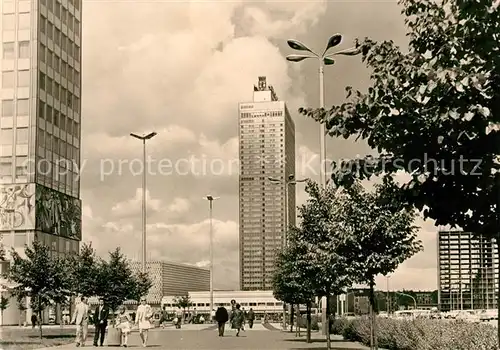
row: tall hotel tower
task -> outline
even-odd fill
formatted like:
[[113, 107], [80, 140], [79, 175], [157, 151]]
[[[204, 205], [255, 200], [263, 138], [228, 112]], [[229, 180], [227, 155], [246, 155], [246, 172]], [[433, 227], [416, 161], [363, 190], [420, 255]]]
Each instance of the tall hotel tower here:
[[499, 253], [497, 244], [492, 240], [468, 232], [456, 231], [439, 231], [438, 236], [438, 287], [438, 303], [442, 311], [477, 309], [496, 309], [498, 294], [497, 282], [499, 277], [496, 267], [499, 263]]
[[[0, 237], [7, 251], [12, 247], [22, 252], [25, 244], [31, 245], [35, 239], [50, 246], [55, 255], [78, 251], [81, 234], [81, 208], [79, 174], [80, 163], [81, 83], [81, 12], [82, 0], [0, 0], [0, 53], [0, 102], [1, 106], [0, 125]], [[18, 311], [13, 300], [13, 306], [4, 312], [3, 324], [18, 323]]]
[[[272, 87], [267, 85], [265, 77], [259, 77], [258, 86], [254, 87], [253, 102], [239, 103], [239, 152], [240, 166], [239, 189], [240, 290], [270, 290], [276, 252], [282, 248], [283, 244], [282, 234], [285, 229], [285, 178], [295, 173], [295, 126], [284, 101], [279, 101]], [[290, 226], [295, 224], [295, 186], [288, 186], [288, 212]], [[269, 177], [281, 179], [282, 183], [270, 182]]]

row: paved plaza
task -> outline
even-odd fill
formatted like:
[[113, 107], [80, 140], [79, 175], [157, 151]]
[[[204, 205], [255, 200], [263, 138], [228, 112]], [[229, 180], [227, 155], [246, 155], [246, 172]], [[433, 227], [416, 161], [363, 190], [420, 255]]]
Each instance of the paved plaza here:
[[[180, 350], [182, 349], [191, 350], [246, 349], [244, 350], [259, 349], [274, 349], [278, 350], [311, 349], [317, 350], [326, 349], [326, 344], [321, 335], [316, 332], [313, 333], [313, 342], [308, 345], [305, 341], [305, 332], [301, 332], [301, 338], [296, 337], [294, 333], [286, 333], [278, 330], [268, 329], [259, 324], [253, 329], [248, 329], [244, 332], [241, 332], [239, 337], [235, 337], [235, 331], [226, 329], [225, 337], [218, 337], [217, 330], [213, 327], [207, 327], [207, 325], [187, 325], [179, 330], [172, 327], [155, 329], [150, 331], [148, 348], [160, 350]], [[332, 348], [339, 350], [355, 349], [360, 350], [369, 349], [356, 343], [346, 342], [336, 336], [332, 336]], [[129, 338], [129, 348], [141, 348], [139, 336], [137, 332], [133, 332]], [[43, 349], [40, 350], [64, 350], [77, 349], [75, 344]], [[92, 347], [92, 338], [86, 343], [86, 347]]]

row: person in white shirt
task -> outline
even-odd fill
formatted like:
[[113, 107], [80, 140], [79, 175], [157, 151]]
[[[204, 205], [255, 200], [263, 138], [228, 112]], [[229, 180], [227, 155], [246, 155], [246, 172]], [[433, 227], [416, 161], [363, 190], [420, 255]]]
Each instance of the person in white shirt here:
[[82, 296], [80, 303], [76, 305], [72, 321], [76, 326], [76, 337], [75, 341], [77, 347], [86, 345], [85, 343], [88, 331], [88, 318], [89, 308], [87, 302], [87, 298]]
[[151, 324], [150, 319], [152, 316], [152, 311], [151, 307], [146, 302], [146, 298], [142, 296], [140, 300], [141, 304], [138, 306], [135, 321], [136, 325], [138, 325], [140, 337], [141, 337], [143, 347], [147, 347], [148, 334], [148, 330], [151, 328]]

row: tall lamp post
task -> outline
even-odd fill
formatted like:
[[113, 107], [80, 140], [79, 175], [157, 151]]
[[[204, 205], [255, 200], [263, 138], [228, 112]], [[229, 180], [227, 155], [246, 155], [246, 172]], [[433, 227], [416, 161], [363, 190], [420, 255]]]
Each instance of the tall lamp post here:
[[212, 322], [212, 313], [214, 309], [214, 270], [213, 237], [213, 201], [221, 197], [215, 197], [211, 195], [207, 195], [207, 196], [203, 198], [209, 201], [209, 209], [210, 231], [209, 235], [210, 237], [209, 249], [210, 261], [210, 322]]
[[131, 136], [142, 141], [143, 147], [143, 168], [142, 191], [142, 247], [141, 262], [142, 272], [146, 274], [146, 259], [147, 255], [146, 240], [146, 180], [147, 176], [146, 169], [146, 141], [152, 138], [158, 134], [155, 132], [148, 133], [150, 134], [140, 136], [134, 133], [130, 133], [130, 137]]
[[[301, 182], [305, 182], [307, 179], [296, 180], [294, 174], [290, 174], [283, 180], [279, 178], [270, 177], [268, 178], [270, 182], [281, 185], [284, 185], [284, 203], [285, 207], [284, 224], [284, 230], [282, 240], [283, 240], [282, 247], [283, 251], [287, 245], [287, 233], [289, 220], [288, 195], [288, 185], [294, 185]], [[286, 330], [286, 305], [287, 304], [283, 303], [283, 329]]]
[[[332, 53], [327, 53], [330, 49], [339, 45], [342, 41], [342, 34], [334, 34], [328, 41], [325, 49], [321, 55], [319, 55], [301, 42], [293, 39], [287, 40], [288, 46], [295, 50], [307, 52], [307, 54], [292, 54], [287, 56], [286, 59], [291, 62], [300, 62], [307, 59], [312, 58], [316, 59], [319, 65], [319, 82], [320, 108], [325, 108], [324, 95], [324, 66], [335, 64], [334, 56], [342, 55], [347, 56], [354, 56], [361, 53], [361, 48], [357, 45], [354, 47]], [[326, 157], [325, 124], [321, 122], [320, 127], [320, 183], [324, 189], [327, 183], [326, 176]], [[323, 297], [321, 301], [322, 307], [322, 314], [323, 334], [326, 334], [326, 297]]]

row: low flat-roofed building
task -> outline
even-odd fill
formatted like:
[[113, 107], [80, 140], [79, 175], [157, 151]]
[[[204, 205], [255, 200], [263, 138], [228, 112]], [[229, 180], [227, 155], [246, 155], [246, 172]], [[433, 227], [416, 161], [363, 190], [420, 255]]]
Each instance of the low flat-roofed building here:
[[[234, 299], [238, 303], [247, 311], [251, 308], [257, 315], [266, 313], [270, 315], [284, 312], [283, 311], [283, 303], [275, 298], [272, 291], [214, 291], [214, 307], [217, 308], [221, 303], [229, 310], [231, 306], [230, 302]], [[198, 313], [208, 314], [210, 309], [210, 291], [190, 291], [188, 294], [192, 303], [191, 310], [195, 308]], [[172, 300], [177, 296], [173, 295], [167, 295], [162, 298], [161, 308], [168, 312], [173, 312], [177, 307]]]
[[[146, 264], [148, 274], [152, 281], [152, 286], [147, 296], [147, 303], [154, 307], [159, 307], [164, 295], [177, 295], [175, 296], [185, 295], [190, 291], [205, 291], [210, 289], [210, 271], [208, 269], [186, 264], [163, 261], [151, 261]], [[142, 266], [140, 262], [130, 262], [131, 270], [135, 272], [141, 271]], [[90, 304], [97, 304], [97, 298], [91, 298], [89, 301]], [[128, 301], [124, 304], [135, 305], [138, 301]]]

